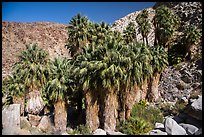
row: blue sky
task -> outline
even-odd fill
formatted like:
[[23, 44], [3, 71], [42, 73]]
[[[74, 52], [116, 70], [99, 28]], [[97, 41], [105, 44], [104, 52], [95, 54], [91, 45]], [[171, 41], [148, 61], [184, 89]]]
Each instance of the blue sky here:
[[155, 3], [156, 2], [3, 2], [2, 5], [2, 20], [4, 21], [21, 22], [54, 22], [58, 23], [67, 24], [69, 23], [70, 19], [78, 13], [80, 13], [83, 15], [87, 16], [91, 21], [100, 23], [98, 22], [104, 21], [109, 24], [111, 24], [118, 19], [130, 13], [146, 8], [152, 7]]

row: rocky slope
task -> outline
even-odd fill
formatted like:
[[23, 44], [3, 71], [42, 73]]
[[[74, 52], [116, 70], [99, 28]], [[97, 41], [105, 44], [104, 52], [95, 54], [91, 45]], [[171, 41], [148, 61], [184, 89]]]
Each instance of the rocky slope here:
[[60, 56], [67, 56], [69, 57], [68, 51], [64, 46], [66, 42], [67, 36], [68, 38], [66, 31], [66, 25], [54, 23], [44, 22], [23, 23], [11, 22], [2, 22], [2, 77], [5, 77], [5, 75], [9, 74], [11, 70], [11, 67], [18, 59], [17, 55], [23, 50], [26, 48], [25, 44], [36, 43], [42, 48], [49, 52], [50, 59], [51, 58], [52, 58]]
[[[149, 19], [151, 22], [155, 14], [155, 8], [161, 5], [165, 5], [168, 7], [176, 14], [181, 18], [181, 26], [183, 26], [179, 29], [182, 31], [184, 26], [191, 24], [198, 26], [201, 30], [202, 28], [202, 3], [200, 2], [158, 2], [151, 8], [147, 8], [147, 9], [149, 13]], [[137, 35], [138, 41], [141, 41], [142, 43], [142, 37], [141, 35], [138, 31], [138, 25], [135, 20], [137, 16], [141, 11], [141, 10], [129, 14], [115, 21], [112, 25], [112, 29], [121, 32], [126, 28], [129, 23], [129, 22], [133, 22], [137, 28], [137, 32], [135, 32], [139, 35]], [[154, 28], [152, 28], [148, 36], [148, 40], [151, 47], [152, 46], [154, 41]]]

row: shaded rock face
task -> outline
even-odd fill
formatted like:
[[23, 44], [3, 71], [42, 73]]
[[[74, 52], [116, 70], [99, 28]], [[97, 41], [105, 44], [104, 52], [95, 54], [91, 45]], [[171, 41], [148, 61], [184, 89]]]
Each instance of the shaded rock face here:
[[160, 92], [163, 99], [167, 101], [175, 101], [178, 99], [182, 99], [182, 97], [184, 97], [188, 99], [191, 96], [189, 95], [197, 94], [201, 94], [202, 80], [202, 72], [196, 63], [197, 62], [193, 62], [191, 63], [184, 63], [180, 64], [180, 68], [176, 69], [174, 67], [170, 66], [167, 68], [162, 72], [159, 84], [159, 88], [158, 89]]
[[65, 56], [69, 57], [68, 51], [65, 47], [66, 39], [68, 38], [66, 29], [66, 25], [54, 23], [46, 22], [21, 23], [15, 22], [4, 22], [3, 20], [2, 25], [2, 76], [3, 78], [11, 72], [11, 67], [18, 59], [17, 55], [23, 50], [27, 49], [26, 48], [25, 44], [36, 43], [37, 43], [39, 47], [43, 48], [44, 50], [48, 51], [50, 58], [52, 58], [60, 56]]

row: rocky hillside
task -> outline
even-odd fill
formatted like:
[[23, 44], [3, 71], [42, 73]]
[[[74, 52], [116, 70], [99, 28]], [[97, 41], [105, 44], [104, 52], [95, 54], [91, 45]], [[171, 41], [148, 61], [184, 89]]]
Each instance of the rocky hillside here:
[[[181, 18], [181, 26], [183, 26], [179, 29], [182, 31], [184, 26], [191, 24], [198, 26], [201, 30], [202, 28], [202, 6], [201, 2], [157, 2], [154, 7], [146, 9], [149, 11], [149, 19], [151, 22], [155, 14], [155, 8], [161, 5], [165, 5], [168, 7], [176, 14]], [[137, 16], [141, 11], [141, 10], [129, 14], [115, 21], [112, 25], [112, 29], [121, 32], [125, 29], [130, 22], [133, 22], [137, 28], [137, 35], [138, 41], [141, 41], [142, 43], [142, 36], [138, 31], [138, 25], [135, 20]], [[154, 29], [152, 25], [152, 29], [151, 29], [149, 34], [148, 39], [150, 46], [152, 46], [154, 41]]]
[[66, 42], [67, 36], [68, 38], [66, 31], [66, 25], [54, 23], [44, 22], [23, 23], [11, 22], [2, 22], [2, 77], [10, 73], [11, 69], [11, 66], [16, 62], [18, 58], [17, 56], [20, 52], [26, 48], [25, 44], [36, 43], [42, 48], [49, 52], [50, 59], [51, 58], [52, 58], [60, 56], [69, 56], [67, 49], [64, 46]]

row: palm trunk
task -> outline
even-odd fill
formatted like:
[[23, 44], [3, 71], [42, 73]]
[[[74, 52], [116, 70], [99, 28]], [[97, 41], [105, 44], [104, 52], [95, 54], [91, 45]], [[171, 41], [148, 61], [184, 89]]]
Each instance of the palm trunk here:
[[158, 86], [160, 77], [160, 73], [156, 72], [152, 78], [151, 80], [150, 87], [150, 93], [148, 93], [148, 99], [150, 102], [154, 102], [158, 101], [158, 100], [160, 96], [160, 94], [158, 90]]
[[148, 38], [146, 36], [146, 45], [148, 45]]
[[24, 116], [25, 102], [25, 97], [23, 96], [21, 97], [13, 96], [13, 103], [16, 104], [20, 104], [20, 115], [22, 116], [23, 115]]
[[61, 100], [58, 100], [54, 105], [54, 122], [56, 131], [61, 132], [62, 132], [66, 131], [67, 121], [67, 112], [66, 108], [65, 101]]
[[79, 94], [77, 102], [77, 106], [78, 116], [78, 122], [79, 124], [82, 120], [82, 101], [83, 95], [81, 90], [80, 89]]
[[145, 45], [145, 37], [143, 37], [143, 42]]
[[41, 113], [44, 107], [45, 106], [39, 90], [31, 89], [29, 95], [28, 93], [27, 99], [26, 112], [29, 112], [27, 113], [36, 115], [40, 114], [40, 111]]
[[118, 102], [117, 93], [115, 93], [114, 89], [109, 89], [105, 94], [105, 106], [103, 115], [104, 117], [104, 130], [110, 130], [114, 131], [116, 128], [116, 124], [118, 116]]
[[120, 89], [119, 98], [119, 121], [125, 121], [125, 97], [126, 99], [125, 95], [127, 94], [125, 94], [127, 90], [127, 86], [121, 86], [123, 87], [121, 91]]
[[95, 91], [90, 91], [90, 90], [85, 93], [86, 114], [86, 124], [88, 127], [90, 131], [91, 132], [92, 132], [98, 128], [99, 126], [99, 117], [98, 115], [99, 111], [98, 98], [96, 93], [93, 92]]
[[143, 83], [141, 87], [141, 100], [144, 100], [145, 99], [147, 95], [147, 90], [148, 86], [147, 77], [143, 82]]
[[136, 84], [132, 87], [132, 89], [128, 91], [130, 92], [126, 92], [126, 102], [125, 100], [126, 106], [126, 119], [129, 119], [130, 118], [130, 114], [133, 106], [136, 102], [139, 102], [141, 98], [140, 91], [140, 90], [137, 84]]

